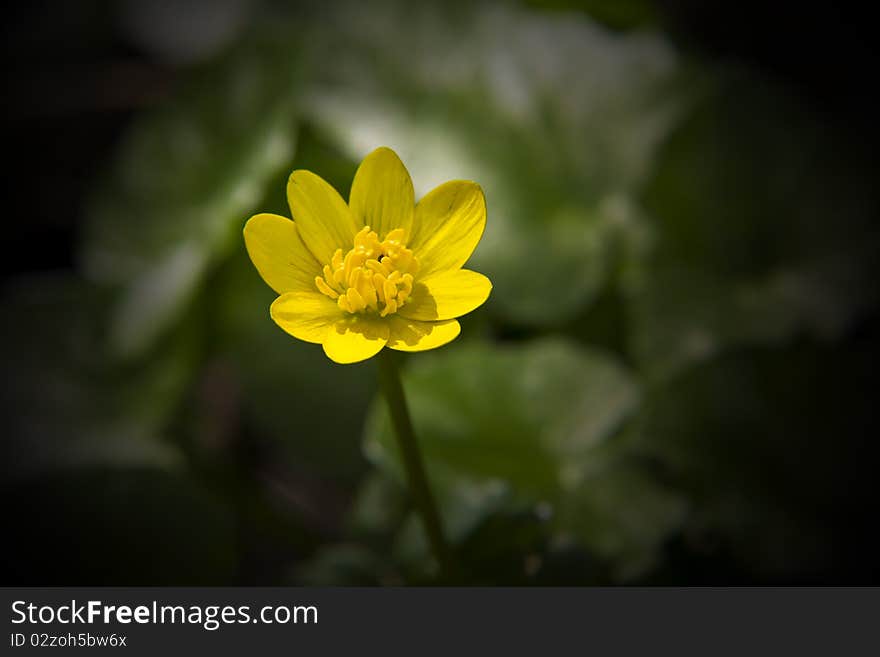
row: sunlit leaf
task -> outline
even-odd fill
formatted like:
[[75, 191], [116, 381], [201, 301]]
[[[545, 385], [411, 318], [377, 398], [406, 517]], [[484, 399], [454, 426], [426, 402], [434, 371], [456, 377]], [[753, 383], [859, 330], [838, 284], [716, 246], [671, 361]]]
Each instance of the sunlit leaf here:
[[92, 279], [121, 287], [108, 336], [115, 353], [127, 357], [140, 353], [174, 320], [194, 294], [208, 266], [232, 248], [240, 248], [239, 223], [256, 208], [265, 191], [265, 184], [291, 161], [295, 142], [294, 99], [297, 83], [295, 49], [255, 37], [203, 71], [180, 94], [137, 120], [123, 143], [105, 180], [99, 185], [90, 205], [82, 250], [84, 266]]

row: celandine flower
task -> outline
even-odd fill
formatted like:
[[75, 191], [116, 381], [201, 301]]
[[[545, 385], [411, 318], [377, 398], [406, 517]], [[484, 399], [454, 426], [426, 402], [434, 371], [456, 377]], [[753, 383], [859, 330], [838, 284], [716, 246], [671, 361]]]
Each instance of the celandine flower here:
[[322, 344], [326, 355], [337, 363], [353, 363], [375, 356], [384, 346], [401, 351], [422, 351], [442, 346], [457, 337], [461, 328], [456, 318], [477, 308], [488, 298], [492, 285], [484, 275], [462, 268], [479, 242], [485, 226], [486, 208], [482, 190], [475, 182], [451, 181], [437, 187], [415, 204], [412, 180], [398, 156], [388, 148], [378, 148], [363, 160], [354, 176], [348, 205], [330, 184], [307, 170], [295, 170], [288, 179], [287, 194], [294, 221], [274, 214], [258, 214], [249, 219], [243, 231], [247, 250], [262, 278], [280, 295], [270, 307], [271, 318], [284, 330], [300, 340]]

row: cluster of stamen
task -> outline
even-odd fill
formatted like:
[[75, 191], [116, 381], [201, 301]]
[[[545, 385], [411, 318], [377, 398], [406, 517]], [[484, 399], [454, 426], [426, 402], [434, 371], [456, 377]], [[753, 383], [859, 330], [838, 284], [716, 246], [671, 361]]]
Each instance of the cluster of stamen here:
[[377, 312], [382, 318], [394, 313], [405, 304], [412, 291], [414, 274], [418, 272], [418, 261], [404, 244], [405, 232], [400, 228], [390, 231], [381, 243], [376, 232], [366, 226], [355, 236], [353, 248], [343, 255], [342, 249], [337, 249], [328, 265], [323, 267], [323, 276], [316, 276], [315, 284], [322, 293], [337, 301], [339, 308], [349, 313]]

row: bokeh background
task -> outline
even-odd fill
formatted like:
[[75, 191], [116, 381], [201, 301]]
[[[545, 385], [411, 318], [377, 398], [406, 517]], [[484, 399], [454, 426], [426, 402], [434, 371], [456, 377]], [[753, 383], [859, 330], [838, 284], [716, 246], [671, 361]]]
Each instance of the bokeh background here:
[[346, 194], [357, 164], [374, 146], [392, 146], [411, 170], [418, 196], [447, 179], [468, 178], [483, 184], [490, 209], [487, 231], [470, 264], [495, 282], [490, 302], [464, 320], [461, 339], [439, 351], [402, 357], [406, 390], [465, 584], [625, 584], [878, 583], [877, 462], [878, 212], [876, 106], [868, 100], [878, 70], [868, 12], [841, 5], [624, 1], [438, 2], [104, 1], [24, 3], [4, 13], [5, 201], [2, 300], [2, 490], [5, 548], [3, 584], [421, 584], [437, 582], [420, 527], [408, 504], [376, 383], [375, 363], [336, 366], [315, 346], [289, 339], [267, 316], [273, 296], [246, 257], [240, 230], [251, 213], [287, 213], [284, 181], [293, 167], [314, 170]]

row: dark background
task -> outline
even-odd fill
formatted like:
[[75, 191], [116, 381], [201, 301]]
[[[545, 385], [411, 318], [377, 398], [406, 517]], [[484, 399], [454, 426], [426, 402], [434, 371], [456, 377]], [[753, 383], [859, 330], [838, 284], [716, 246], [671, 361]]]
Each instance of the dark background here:
[[[143, 49], [123, 27], [119, 2], [62, 3], [49, 0], [10, 7], [3, 27], [6, 95], [4, 137], [10, 164], [6, 195], [11, 214], [30, 218], [11, 226], [9, 255], [3, 262], [4, 274], [72, 267], [78, 212], [89, 184], [109, 156], [133, 114], [169, 95], [186, 67], [179, 63], [166, 61]], [[762, 72], [796, 93], [802, 102], [836, 124], [845, 126], [858, 140], [876, 145], [877, 137], [871, 99], [871, 77], [878, 60], [869, 12], [861, 3], [826, 3], [770, 4], [754, 2], [708, 4], [696, 1], [638, 2], [571, 2], [551, 0], [532, 4], [549, 9], [583, 11], [614, 28], [625, 29], [647, 23], [658, 24], [681, 49], [700, 58], [741, 63]], [[48, 237], [39, 251], [27, 247], [35, 236]]]
[[[536, 324], [500, 306], [474, 318], [476, 342], [510, 349], [560, 336], [613, 354], [645, 380], [638, 413], [621, 431], [649, 427], [632, 454], [610, 456], [611, 463], [632, 459], [664, 493], [602, 478], [573, 516], [599, 517], [596, 545], [545, 527], [541, 509], [517, 495], [489, 509], [456, 540], [470, 583], [604, 584], [877, 583], [876, 419], [878, 308], [873, 292], [876, 248], [876, 109], [872, 97], [878, 61], [868, 9], [852, 4], [628, 2], [536, 2], [513, 6], [525, 12], [593, 21], [622, 36], [648, 29], [662, 34], [700, 81], [723, 79], [710, 109], [698, 109], [664, 143], [664, 160], [633, 195], [657, 221], [664, 236], [647, 278], [668, 292], [681, 275], [688, 284], [630, 314], [627, 300], [609, 282], [568, 317]], [[325, 23], [314, 7], [279, 3], [194, 3], [33, 2], [5, 10], [3, 147], [6, 155], [3, 309], [5, 330], [4, 437], [8, 446], [3, 491], [6, 538], [3, 584], [370, 584], [434, 582], [399, 488], [376, 474], [384, 460], [359, 454], [359, 435], [373, 391], [369, 363], [350, 375], [334, 369], [328, 389], [340, 390], [337, 420], [304, 420], [307, 447], [284, 445], [285, 422], [264, 419], [285, 406], [250, 404], [263, 372], [242, 373], [241, 360], [272, 360], [262, 351], [241, 353], [235, 329], [205, 332], [216, 320], [210, 304], [240, 288], [236, 254], [212, 260], [199, 295], [146, 355], [108, 366], [89, 355], [111, 337], [80, 324], [104, 323], [106, 302], [127, 285], [100, 274], [96, 290], [65, 282], [61, 302], [43, 294], [46, 279], [94, 279], [86, 245], [102, 224], [88, 213], [101, 189], [114, 189], [114, 158], [148, 117], [220, 85], [211, 66], [235, 57], [237, 43], [271, 31], [264, 16], [284, 15], [300, 41], [332, 39], [308, 25]], [[740, 321], [740, 306], [718, 309], [710, 279], [765, 271], [799, 253], [862, 266], [806, 274], [807, 296], [820, 287], [831, 301], [806, 302], [772, 329], [761, 316], [706, 358], [699, 357], [665, 378], [662, 363], [652, 370], [629, 343], [634, 317], [678, 307], [685, 318], [706, 313], [726, 327]], [[184, 461], [169, 470], [162, 455], [140, 461], [129, 453], [90, 461], [88, 448], [66, 461], [56, 443], [41, 440], [83, 422], [85, 436], [117, 407], [134, 405], [138, 427], [154, 421], [133, 382], [163, 357], [192, 368], [156, 423]], [[269, 209], [286, 214], [279, 194], [290, 167], [311, 168], [345, 191], [358, 160], [305, 117], [294, 156], [230, 232], [234, 235], [249, 214]], [[87, 383], [88, 395], [55, 386], [56, 348], [85, 331], [66, 367]], [[825, 164], [792, 184], [780, 181], [803, 160], [798, 145], [815, 141]], [[445, 372], [442, 358], [413, 377], [423, 399], [433, 395], [430, 381]], [[327, 367], [310, 351], [292, 378]], [[343, 15], [342, 31], [356, 30], [365, 17], [354, 11]], [[290, 395], [319, 395], [304, 380], [290, 383]], [[675, 351], [658, 330], [654, 350]], [[144, 221], [135, 208], [117, 223]], [[319, 67], [305, 56], [292, 66]], [[68, 408], [52, 423], [55, 403]], [[325, 435], [348, 436], [328, 447]], [[705, 191], [706, 199], [691, 198], [691, 188]], [[289, 347], [278, 337], [269, 350]]]

